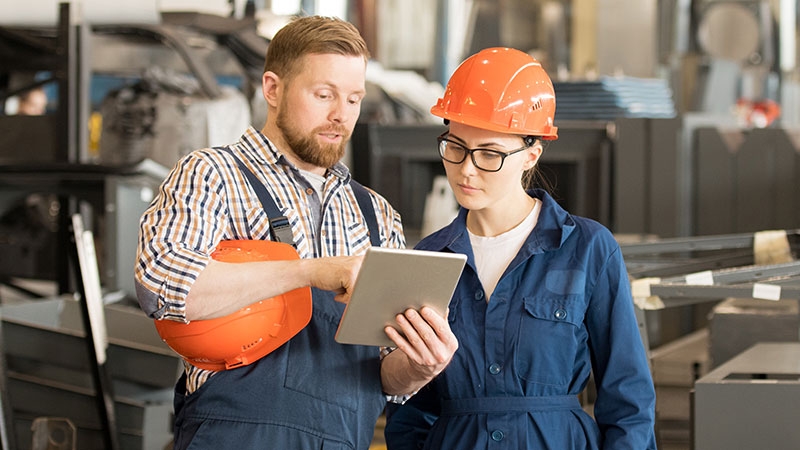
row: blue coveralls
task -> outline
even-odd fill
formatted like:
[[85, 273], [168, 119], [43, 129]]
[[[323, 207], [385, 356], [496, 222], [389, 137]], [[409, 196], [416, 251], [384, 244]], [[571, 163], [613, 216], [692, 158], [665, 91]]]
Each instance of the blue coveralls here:
[[386, 402], [381, 392], [379, 348], [337, 344], [333, 338], [345, 305], [334, 301], [332, 292], [313, 289], [313, 315], [310, 323], [287, 343], [253, 364], [215, 374], [194, 393], [184, 397], [185, 378], [181, 377], [177, 384], [175, 397], [176, 431], [174, 449], [309, 449], [319, 450], [368, 449], [373, 437], [375, 424]]
[[[466, 225], [466, 210], [462, 209], [453, 223], [421, 241], [415, 248], [427, 250], [464, 253], [469, 258], [452, 300], [449, 315], [449, 323], [460, 344], [450, 364], [435, 380], [389, 417], [385, 433], [389, 450], [419, 448], [426, 437], [425, 449], [553, 449], [654, 449], [655, 392], [633, 307], [626, 270], [617, 242], [608, 230], [592, 220], [570, 215], [542, 190], [533, 190], [528, 193], [543, 202], [537, 224], [499, 281], [489, 303], [477, 275]], [[585, 387], [593, 370], [598, 393], [594, 411], [595, 420], [581, 408], [577, 396]], [[433, 424], [428, 433], [419, 422], [421, 413]]]

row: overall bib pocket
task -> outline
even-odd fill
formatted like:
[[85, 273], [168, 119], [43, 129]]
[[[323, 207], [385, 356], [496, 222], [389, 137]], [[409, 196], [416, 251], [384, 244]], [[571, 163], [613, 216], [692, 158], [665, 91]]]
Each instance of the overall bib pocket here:
[[345, 305], [334, 301], [332, 293], [313, 289], [313, 314], [310, 324], [288, 342], [288, 360], [284, 384], [286, 388], [294, 390], [319, 400], [356, 412], [359, 406], [359, 396], [380, 395], [380, 375], [379, 348], [340, 344], [333, 339]]

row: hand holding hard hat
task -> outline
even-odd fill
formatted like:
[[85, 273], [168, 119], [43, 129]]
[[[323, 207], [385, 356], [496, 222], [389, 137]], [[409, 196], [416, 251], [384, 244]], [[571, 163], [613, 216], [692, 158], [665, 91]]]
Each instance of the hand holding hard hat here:
[[[270, 298], [259, 301], [224, 317], [185, 323], [169, 320], [155, 320], [155, 327], [166, 344], [190, 363], [200, 368], [210, 370], [225, 370], [251, 364], [284, 344], [306, 326], [311, 319], [312, 309], [311, 288], [304, 287]], [[280, 242], [249, 240], [222, 241], [212, 255], [213, 260], [232, 263], [299, 259], [299, 255], [291, 245]]]

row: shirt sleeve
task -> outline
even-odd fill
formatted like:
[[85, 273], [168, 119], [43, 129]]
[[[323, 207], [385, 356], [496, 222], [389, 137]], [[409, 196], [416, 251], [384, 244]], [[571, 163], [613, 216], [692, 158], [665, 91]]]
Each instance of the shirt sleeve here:
[[591, 298], [591, 308], [593, 312], [587, 319], [594, 362], [595, 381], [597, 388], [597, 397], [594, 408], [594, 414], [604, 439], [602, 448], [622, 448], [655, 449], [655, 392], [647, 358], [635, 314], [626, 268], [619, 247], [608, 258], [600, 273]]
[[225, 206], [223, 185], [218, 171], [202, 157], [200, 152], [194, 152], [180, 161], [165, 179], [156, 198], [141, 218], [135, 272], [138, 300], [143, 310], [151, 317], [157, 319], [164, 318], [186, 322], [185, 299], [193, 283], [208, 263], [212, 251], [224, 232], [223, 225], [228, 214]]

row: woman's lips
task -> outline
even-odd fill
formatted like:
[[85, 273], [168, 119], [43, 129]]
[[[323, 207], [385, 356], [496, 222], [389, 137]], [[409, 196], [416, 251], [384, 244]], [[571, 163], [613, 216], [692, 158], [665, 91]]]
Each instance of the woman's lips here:
[[459, 183], [458, 185], [459, 189], [468, 194], [471, 193], [477, 192], [480, 190], [479, 189], [469, 185], [470, 184]]

